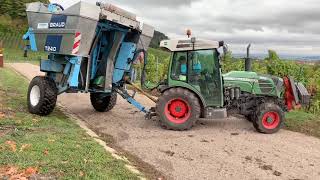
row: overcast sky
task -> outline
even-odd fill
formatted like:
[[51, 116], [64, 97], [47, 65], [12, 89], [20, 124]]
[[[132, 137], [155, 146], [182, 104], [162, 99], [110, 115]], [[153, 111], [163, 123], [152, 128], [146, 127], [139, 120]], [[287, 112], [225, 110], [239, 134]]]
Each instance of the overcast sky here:
[[[320, 0], [302, 0], [298, 1], [288, 0], [109, 0], [108, 2], [112, 3], [137, 14], [144, 22], [154, 26], [158, 30], [173, 38], [185, 37], [185, 32], [188, 28], [192, 29], [193, 36], [213, 40], [223, 40], [229, 44], [232, 51], [236, 53], [244, 52], [246, 44], [252, 43], [252, 50], [256, 53], [266, 53], [268, 49], [273, 49], [282, 54], [307, 55], [320, 55]], [[76, 2], [75, 0], [52, 0], [65, 4], [70, 4]], [[86, 0], [84, 1], [95, 3], [95, 0]]]

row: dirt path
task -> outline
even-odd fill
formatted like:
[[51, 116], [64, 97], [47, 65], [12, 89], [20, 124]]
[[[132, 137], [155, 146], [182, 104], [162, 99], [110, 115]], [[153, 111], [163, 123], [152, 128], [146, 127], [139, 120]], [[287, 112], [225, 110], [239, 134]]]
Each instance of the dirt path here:
[[[196, 179], [320, 179], [320, 139], [293, 132], [282, 130], [278, 133], [273, 135], [265, 135], [256, 133], [254, 129], [250, 123], [243, 119], [235, 118], [231, 118], [227, 120], [209, 121], [200, 121], [198, 125], [192, 130], [187, 132], [175, 132], [162, 130], [155, 120], [151, 121], [145, 120], [142, 113], [137, 112], [135, 108], [130, 105], [120, 98], [115, 109], [107, 113], [98, 113], [93, 110], [90, 104], [88, 95], [82, 94], [64, 94], [59, 97], [59, 101], [71, 111], [79, 116], [98, 131], [113, 136], [117, 145], [155, 167], [166, 175], [171, 179], [191, 180]], [[39, 67], [28, 64], [12, 64], [13, 67], [30, 79], [39, 73]], [[138, 95], [137, 99], [147, 105], [152, 107], [153, 103]]]

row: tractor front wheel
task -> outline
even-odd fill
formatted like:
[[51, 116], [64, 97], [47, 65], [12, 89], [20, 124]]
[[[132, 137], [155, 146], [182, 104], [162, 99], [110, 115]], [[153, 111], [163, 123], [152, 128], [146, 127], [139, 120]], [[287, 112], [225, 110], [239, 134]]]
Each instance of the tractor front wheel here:
[[253, 120], [253, 124], [257, 131], [261, 133], [268, 134], [272, 134], [278, 132], [282, 127], [284, 122], [284, 118], [285, 118], [284, 112], [280, 107], [280, 106], [273, 103], [262, 103], [258, 108], [254, 116]]
[[201, 108], [199, 100], [194, 93], [188, 90], [181, 88], [173, 88], [164, 92], [162, 96], [159, 99], [157, 103], [156, 110], [157, 114], [160, 118], [160, 123], [162, 128], [170, 130], [174, 130], [178, 131], [187, 130], [191, 129], [196, 122], [200, 116], [201, 112]]
[[117, 93], [115, 92], [110, 93], [112, 94], [98, 93], [91, 93], [90, 96], [91, 103], [95, 110], [99, 112], [107, 112], [113, 109], [117, 102]]
[[54, 109], [56, 105], [57, 99], [57, 95], [58, 89], [57, 91], [56, 85], [54, 81], [48, 77], [36, 76], [31, 82], [29, 86], [27, 99], [28, 103], [28, 109], [30, 113], [35, 114], [42, 116], [45, 116], [51, 114]]

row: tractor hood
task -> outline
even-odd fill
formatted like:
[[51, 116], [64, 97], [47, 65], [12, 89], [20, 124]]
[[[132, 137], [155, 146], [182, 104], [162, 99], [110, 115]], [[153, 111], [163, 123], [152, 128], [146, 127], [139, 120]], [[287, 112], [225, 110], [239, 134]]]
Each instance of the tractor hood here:
[[276, 96], [280, 98], [284, 88], [283, 87], [283, 81], [281, 78], [275, 77], [268, 75], [262, 75], [255, 73], [257, 72], [237, 71], [233, 71], [223, 75], [225, 86], [234, 87], [240, 87], [241, 91], [246, 92], [253, 94], [261, 95]]
[[253, 82], [257, 82], [259, 78], [257, 73], [253, 72], [239, 71], [232, 71], [228, 73], [223, 75], [225, 81], [242, 81]]
[[254, 72], [240, 71], [233, 71], [223, 75], [225, 87], [239, 87], [242, 92], [258, 95], [267, 96], [272, 96], [284, 99], [286, 105], [288, 110], [293, 110], [291, 109], [299, 108], [299, 106], [305, 106], [309, 105], [310, 101], [310, 95], [305, 87], [302, 83], [296, 83], [292, 77], [288, 77], [280, 78], [275, 76], [267, 75], [261, 75]]

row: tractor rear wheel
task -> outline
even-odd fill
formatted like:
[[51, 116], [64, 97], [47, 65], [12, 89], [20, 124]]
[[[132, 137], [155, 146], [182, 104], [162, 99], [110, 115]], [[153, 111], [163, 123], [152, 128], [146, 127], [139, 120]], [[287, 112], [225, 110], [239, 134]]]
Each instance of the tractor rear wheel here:
[[30, 113], [35, 114], [42, 116], [45, 116], [51, 114], [54, 109], [56, 105], [57, 100], [57, 96], [58, 90], [54, 81], [48, 77], [36, 76], [31, 82], [29, 86], [28, 93], [27, 102], [28, 100], [28, 109]]
[[90, 96], [91, 103], [95, 110], [99, 112], [107, 112], [113, 109], [117, 102], [117, 93], [115, 92], [110, 93], [112, 94], [98, 93], [91, 93]]
[[159, 99], [157, 103], [156, 110], [157, 115], [160, 117], [160, 124], [162, 128], [170, 130], [182, 131], [191, 129], [199, 118], [201, 114], [201, 108], [199, 100], [194, 93], [188, 90], [181, 88], [173, 88], [164, 92], [162, 96]]
[[285, 118], [284, 112], [280, 107], [279, 105], [272, 103], [262, 103], [258, 108], [254, 116], [253, 120], [253, 124], [257, 131], [261, 133], [268, 134], [272, 134], [278, 132], [282, 127], [284, 122], [284, 118]]

